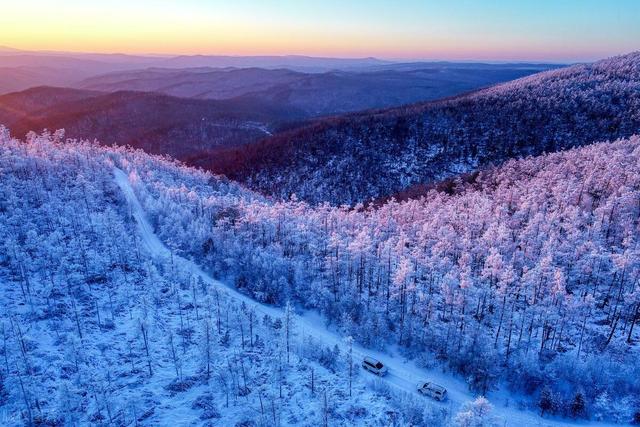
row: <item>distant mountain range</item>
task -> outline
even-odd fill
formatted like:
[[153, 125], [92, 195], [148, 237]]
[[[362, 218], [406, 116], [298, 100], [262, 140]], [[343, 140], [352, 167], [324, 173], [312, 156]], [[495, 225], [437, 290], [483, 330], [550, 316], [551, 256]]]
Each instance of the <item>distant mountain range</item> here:
[[38, 86], [67, 86], [72, 87], [82, 80], [95, 75], [114, 71], [118, 71], [143, 67], [148, 64], [141, 58], [118, 55], [111, 56], [105, 55], [92, 56], [82, 55], [67, 56], [62, 54], [23, 52], [12, 50], [0, 50], [0, 94], [19, 91]]
[[346, 70], [391, 64], [391, 62], [369, 57], [365, 58], [342, 58], [314, 57], [298, 55], [272, 56], [230, 56], [208, 55], [183, 55], [157, 61], [156, 65], [160, 67], [175, 68], [210, 67], [230, 67], [249, 68], [256, 67], [270, 69], [277, 69], [284, 68], [306, 72], [323, 72], [329, 70]]
[[274, 137], [253, 145], [225, 150], [202, 161], [208, 168], [243, 182], [263, 192], [285, 198], [293, 194], [310, 202], [354, 203], [391, 195], [414, 185], [433, 182], [515, 158], [555, 151], [603, 140], [611, 140], [640, 133], [640, 51], [588, 65], [579, 65], [538, 74], [469, 94], [443, 100], [375, 112], [362, 113], [324, 120]]
[[[260, 68], [266, 70], [282, 70], [297, 71], [305, 74], [324, 73], [332, 71], [364, 72], [383, 71], [414, 71], [420, 69], [442, 70], [453, 67], [471, 69], [476, 74], [499, 70], [517, 70], [526, 74], [552, 68], [558, 65], [540, 64], [500, 64], [496, 65], [480, 64], [465, 64], [434, 62], [398, 63], [371, 58], [328, 58], [301, 56], [225, 56], [207, 55], [177, 56], [105, 54], [24, 51], [8, 48], [0, 48], [0, 94], [27, 89], [31, 87], [48, 85], [80, 88], [89, 83], [80, 83], [86, 79], [111, 73], [137, 70], [132, 77], [139, 80], [141, 73], [148, 69], [181, 70], [176, 73], [184, 73], [183, 77], [194, 77], [192, 68], [208, 69], [212, 72], [232, 68]], [[499, 78], [498, 81], [514, 78], [512, 73]], [[104, 76], [104, 81], [110, 81], [115, 76]], [[101, 79], [92, 80], [94, 84], [101, 84]], [[494, 76], [488, 83], [496, 81]], [[119, 77], [127, 77], [126, 72]]]
[[377, 71], [332, 71], [321, 73], [303, 73], [286, 69], [238, 68], [217, 69], [203, 68], [177, 70], [162, 68], [117, 72], [90, 78], [78, 84], [79, 88], [112, 92], [122, 90], [147, 91], [162, 93], [174, 96], [203, 99], [227, 99], [241, 97], [248, 102], [267, 103], [295, 110], [305, 117], [312, 117], [337, 114], [375, 108], [384, 108], [449, 96], [546, 70], [549, 66], [491, 66], [484, 64], [451, 64], [450, 63], [400, 71], [389, 69]]
[[[115, 54], [70, 54], [55, 52], [27, 52], [0, 48], [0, 123], [7, 125], [15, 135], [21, 137], [30, 130], [66, 128], [68, 136], [100, 139], [105, 145], [114, 143], [143, 148], [152, 153], [167, 154], [200, 165], [207, 165], [214, 151], [255, 142], [283, 130], [297, 128], [316, 118], [364, 110], [386, 108], [455, 95], [552, 68], [557, 66], [544, 64], [402, 63], [396, 64], [371, 58], [357, 59], [316, 58], [297, 56], [275, 57], [245, 57], [199, 56], [188, 57], [138, 56]], [[194, 65], [203, 66], [196, 68], [175, 68]], [[298, 69], [314, 70], [305, 73]]]
[[275, 69], [282, 68], [307, 72], [324, 72], [332, 70], [365, 68], [365, 67], [389, 65], [391, 63], [373, 58], [353, 59], [329, 58], [320, 58], [300, 56], [225, 56], [204, 55], [182, 56], [150, 55], [146, 56], [119, 54], [101, 54], [66, 52], [34, 51], [26, 51], [0, 46], [0, 94], [23, 90], [37, 86], [61, 86], [78, 87], [79, 82], [90, 77], [118, 71], [135, 70], [157, 67], [176, 69], [197, 67], [222, 68], [234, 67], [239, 68], [249, 68], [258, 67], [266, 69]]

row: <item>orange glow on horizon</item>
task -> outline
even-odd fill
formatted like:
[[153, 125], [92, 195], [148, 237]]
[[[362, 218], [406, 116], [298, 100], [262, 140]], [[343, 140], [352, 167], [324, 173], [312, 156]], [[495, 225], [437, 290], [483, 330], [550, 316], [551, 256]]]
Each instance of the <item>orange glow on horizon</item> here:
[[[594, 35], [577, 37], [572, 44], [565, 43], [570, 31], [562, 30], [552, 34], [546, 34], [537, 22], [532, 23], [527, 31], [521, 30], [516, 23], [500, 21], [495, 27], [479, 23], [472, 19], [468, 22], [447, 21], [435, 15], [429, 23], [422, 20], [431, 17], [431, 11], [423, 11], [425, 18], [407, 8], [402, 12], [405, 22], [385, 16], [382, 12], [400, 14], [394, 9], [389, 12], [387, 6], [364, 2], [360, 7], [338, 4], [332, 8], [343, 7], [337, 15], [328, 3], [316, 4], [318, 16], [277, 9], [273, 5], [237, 0], [230, 4], [216, 0], [182, 0], [178, 2], [166, 0], [112, 0], [103, 3], [83, 2], [79, 0], [23, 0], [5, 5], [0, 16], [0, 45], [27, 50], [48, 50], [78, 52], [138, 54], [281, 55], [293, 54], [315, 56], [348, 57], [364, 57], [373, 56], [384, 59], [565, 60], [573, 58], [597, 58], [633, 50], [633, 43], [614, 35], [606, 39]], [[301, 0], [288, 8], [307, 7], [313, 3]], [[381, 16], [363, 16], [371, 9]], [[434, 10], [441, 6], [426, 0]]]

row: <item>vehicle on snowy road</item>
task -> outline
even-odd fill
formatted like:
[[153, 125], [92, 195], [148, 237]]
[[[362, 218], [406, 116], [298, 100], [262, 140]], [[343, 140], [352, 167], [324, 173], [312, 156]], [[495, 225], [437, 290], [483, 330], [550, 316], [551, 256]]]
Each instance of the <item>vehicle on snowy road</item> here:
[[426, 381], [424, 381], [417, 384], [417, 388], [418, 392], [422, 394], [433, 398], [439, 401], [444, 401], [447, 395], [447, 390], [443, 387], [434, 383]]
[[385, 376], [388, 370], [386, 366], [385, 366], [379, 361], [370, 357], [365, 357], [362, 363], [362, 367], [366, 370], [375, 374], [379, 376]]

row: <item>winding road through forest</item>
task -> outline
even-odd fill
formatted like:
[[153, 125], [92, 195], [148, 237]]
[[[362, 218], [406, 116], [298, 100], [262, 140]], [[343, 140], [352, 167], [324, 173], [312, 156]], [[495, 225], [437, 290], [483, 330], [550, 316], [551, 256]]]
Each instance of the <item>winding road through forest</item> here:
[[[420, 368], [412, 361], [391, 353], [369, 350], [354, 342], [353, 347], [354, 360], [359, 363], [366, 354], [380, 360], [388, 367], [389, 371], [381, 380], [398, 389], [421, 396], [416, 392], [416, 384], [422, 380], [429, 380], [446, 387], [448, 391], [448, 398], [445, 402], [439, 403], [424, 396], [425, 403], [436, 405], [446, 405], [454, 415], [465, 402], [472, 400], [477, 396], [468, 390], [466, 383], [454, 374], [435, 369]], [[516, 397], [503, 391], [490, 393], [487, 397], [494, 407], [493, 413], [499, 426], [574, 426], [578, 425], [591, 426], [614, 426], [605, 423], [542, 418], [532, 411], [515, 408]], [[136, 220], [142, 241], [152, 256], [162, 258], [171, 257], [171, 251], [156, 235], [129, 181], [127, 174], [117, 167], [114, 171], [115, 181], [123, 193], [129, 205], [131, 214]], [[348, 346], [345, 337], [327, 328], [321, 316], [314, 312], [296, 312], [295, 322], [296, 334], [300, 337], [308, 335], [328, 346], [338, 345], [344, 355]], [[278, 307], [262, 304], [215, 279], [194, 262], [174, 254], [174, 261], [200, 278], [206, 283], [217, 288], [231, 298], [254, 307], [257, 312], [280, 318], [284, 316], [284, 310]], [[360, 378], [366, 380], [366, 376], [371, 374], [362, 371]]]

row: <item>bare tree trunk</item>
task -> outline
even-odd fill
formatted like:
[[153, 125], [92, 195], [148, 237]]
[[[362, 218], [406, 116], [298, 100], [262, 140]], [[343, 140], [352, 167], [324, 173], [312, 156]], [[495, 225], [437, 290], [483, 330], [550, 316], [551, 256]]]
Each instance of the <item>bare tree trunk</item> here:
[[26, 372], [30, 375], [32, 374], [32, 370], [29, 361], [27, 351], [27, 346], [25, 342], [23, 333], [21, 328], [19, 324], [14, 318], [10, 319], [13, 331], [16, 338], [18, 342], [21, 356], [22, 356], [23, 362], [25, 366]]
[[238, 318], [239, 326], [241, 334], [241, 346], [244, 351], [245, 340], [243, 324], [241, 319], [239, 315], [237, 318]]
[[258, 390], [259, 399], [260, 403], [261, 413], [261, 418], [264, 419], [264, 408], [262, 396], [262, 390]]
[[252, 348], [254, 344], [253, 341], [253, 328], [254, 316], [254, 312], [252, 308], [250, 308], [249, 311], [248, 315], [249, 319], [249, 325], [250, 341], [250, 345]]
[[143, 338], [143, 341], [145, 349], [149, 374], [151, 376], [153, 375], [151, 361], [149, 347], [148, 337], [148, 333], [144, 326], [144, 323], [141, 322], [140, 325]]
[[247, 377], [242, 354], [239, 355], [239, 356], [242, 374], [243, 378], [244, 387], [246, 390], [247, 386]]
[[179, 359], [178, 359], [174, 344], [173, 333], [172, 331], [169, 331], [169, 341], [171, 354], [174, 365], [174, 366], [178, 380], [181, 382], [182, 378]]
[[5, 362], [5, 368], [7, 377], [9, 376], [10, 368], [9, 370], [8, 349], [7, 345], [8, 339], [8, 335], [6, 329], [6, 327], [4, 321], [2, 325], [3, 345], [3, 351]]
[[281, 352], [278, 352], [278, 373], [279, 393], [280, 400], [284, 396], [282, 395], [283, 387], [283, 376], [282, 357]]
[[18, 366], [16, 370], [18, 377], [20, 386], [23, 397], [27, 411], [29, 423], [28, 424], [29, 426], [33, 425], [33, 418], [31, 405], [30, 400], [25, 389], [23, 380], [20, 371], [19, 367]]
[[494, 348], [496, 348], [498, 343], [499, 336], [501, 331], [503, 320], [505, 310], [507, 294], [506, 296], [506, 292], [503, 297], [503, 301], [502, 305], [500, 318], [494, 343]]
[[211, 375], [211, 338], [209, 322], [205, 321], [205, 350], [206, 372], [206, 378], [208, 382]]
[[631, 323], [626, 342], [631, 345], [632, 339], [632, 335], [635, 323], [640, 316], [640, 303], [638, 303], [637, 305], [636, 303], [636, 308], [631, 320]]
[[348, 358], [349, 368], [348, 366], [349, 374], [348, 382], [349, 386], [349, 394], [350, 398], [352, 395], [352, 391], [353, 369], [353, 340], [352, 336], [347, 338], [348, 350]]
[[195, 310], [196, 320], [199, 320], [198, 307], [197, 293], [195, 283], [196, 282], [192, 283], [192, 296], [194, 308]]
[[618, 313], [615, 317], [614, 321], [609, 334], [606, 342], [605, 343], [603, 348], [606, 348], [610, 343], [614, 335], [620, 316]]
[[513, 327], [513, 323], [515, 307], [515, 300], [514, 302], [511, 309], [509, 324], [509, 328], [507, 342], [506, 356], [505, 361], [508, 362], [510, 356]]
[[214, 289], [215, 296], [216, 300], [217, 310], [217, 326], [218, 334], [221, 334], [221, 311], [220, 306], [219, 293], [217, 289]]
[[328, 427], [329, 414], [328, 407], [327, 391], [325, 387], [323, 395], [323, 427]]
[[81, 327], [79, 315], [77, 308], [76, 302], [74, 297], [70, 295], [70, 297], [74, 313], [74, 317], [79, 337], [82, 342], [83, 337]]
[[293, 319], [292, 306], [288, 301], [285, 310], [285, 339], [286, 343], [287, 361], [288, 365], [290, 362], [290, 342], [291, 328]]

